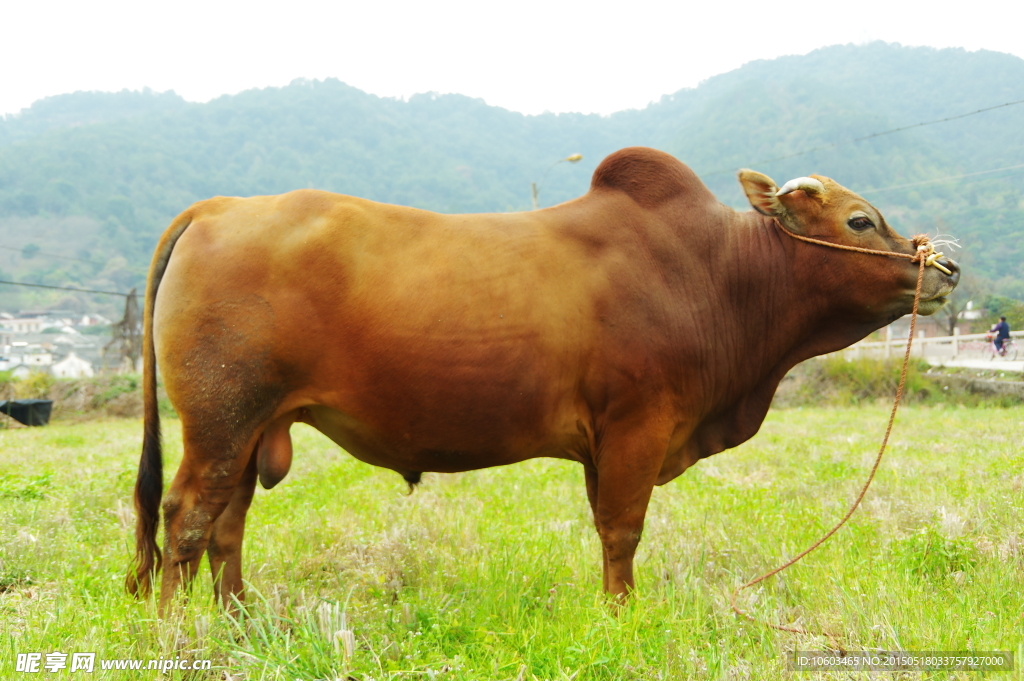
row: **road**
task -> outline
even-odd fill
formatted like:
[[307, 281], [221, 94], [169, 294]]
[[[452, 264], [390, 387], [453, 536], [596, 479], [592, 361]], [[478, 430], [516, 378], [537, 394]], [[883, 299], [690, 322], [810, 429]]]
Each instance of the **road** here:
[[965, 368], [981, 369], [991, 371], [1013, 372], [1024, 373], [1024, 360], [1008, 361], [1003, 360], [997, 361], [978, 359], [927, 358], [930, 364], [934, 366], [960, 367]]

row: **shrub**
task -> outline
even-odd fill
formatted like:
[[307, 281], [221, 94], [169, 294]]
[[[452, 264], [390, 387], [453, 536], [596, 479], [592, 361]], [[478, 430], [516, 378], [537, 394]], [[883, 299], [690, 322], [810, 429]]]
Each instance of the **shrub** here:
[[966, 572], [975, 566], [977, 559], [975, 546], [965, 537], [947, 537], [933, 524], [928, 524], [909, 536], [894, 542], [892, 549], [893, 556], [908, 572], [922, 577], [943, 578], [957, 572]]
[[24, 378], [13, 383], [14, 391], [16, 399], [42, 399], [46, 398], [50, 390], [54, 385], [56, 380], [53, 376], [47, 373], [34, 371]]
[[6, 475], [0, 477], [0, 499], [29, 500], [39, 500], [45, 498], [45, 492], [50, 486], [53, 475], [52, 473], [46, 473], [29, 478]]
[[[902, 370], [902, 360], [889, 360], [857, 359], [849, 361], [840, 356], [832, 356], [824, 359], [822, 368], [824, 377], [829, 380], [843, 403], [858, 404], [864, 401], [874, 401], [879, 398], [891, 398], [895, 396]], [[934, 385], [922, 375], [931, 367], [924, 359], [911, 359], [907, 368], [907, 376], [904, 388], [904, 399], [908, 401], [918, 401], [926, 399], [934, 389]]]
[[[795, 367], [781, 384], [773, 403], [774, 407], [811, 406], [851, 406], [879, 402], [891, 403], [895, 395], [902, 368], [902, 359], [895, 358], [886, 360], [864, 358], [847, 360], [838, 354], [824, 358], [810, 360]], [[972, 406], [1009, 407], [1024, 403], [1024, 394], [1017, 383], [984, 378], [974, 370], [941, 369], [931, 367], [924, 359], [912, 358], [908, 367], [902, 403], [949, 404]]]
[[131, 393], [139, 390], [140, 376], [132, 374], [120, 374], [112, 376], [108, 379], [108, 383], [94, 398], [94, 402], [95, 406], [100, 406], [106, 404], [120, 395], [127, 393]]
[[4, 569], [0, 562], [0, 595], [18, 587], [25, 586], [33, 584], [33, 581], [26, 570], [20, 569]]
[[[808, 361], [795, 368], [790, 374], [790, 382], [783, 384], [775, 406], [824, 405], [848, 406], [894, 399], [902, 368], [902, 360], [860, 359], [849, 361], [840, 356], [831, 356], [823, 359]], [[912, 359], [908, 367], [903, 402], [925, 401], [936, 391], [936, 385], [923, 374], [930, 366], [922, 360]]]

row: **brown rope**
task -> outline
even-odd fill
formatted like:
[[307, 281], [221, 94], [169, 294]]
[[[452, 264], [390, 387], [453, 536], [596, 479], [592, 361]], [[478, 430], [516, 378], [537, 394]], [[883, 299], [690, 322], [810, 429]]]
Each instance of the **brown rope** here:
[[919, 234], [912, 237], [911, 241], [916, 249], [916, 254], [909, 254], [850, 246], [802, 236], [789, 231], [780, 221], [774, 219], [775, 224], [784, 232], [793, 238], [810, 243], [827, 246], [842, 250], [909, 259], [914, 262], [924, 257], [925, 265], [936, 267], [948, 275], [953, 273], [936, 261], [945, 255], [936, 252], [927, 235]]
[[[730, 603], [734, 612], [752, 622], [759, 623], [754, 617], [737, 606], [736, 599], [740, 592], [753, 586], [777, 574], [791, 566], [816, 549], [827, 540], [847, 522], [861, 503], [876, 474], [889, 439], [898, 407], [902, 398], [910, 357], [923, 281], [925, 267], [929, 265], [942, 267], [934, 263], [942, 254], [935, 254], [934, 249], [926, 235], [916, 235], [911, 239], [917, 251], [914, 255], [901, 253], [868, 249], [843, 245], [802, 236], [792, 233], [776, 219], [775, 224], [783, 231], [798, 240], [844, 250], [909, 259], [913, 262], [919, 262], [919, 267], [911, 316], [910, 330], [900, 378], [884, 437], [868, 477], [856, 499], [841, 520], [811, 546], [782, 565], [750, 581], [734, 590], [730, 598]], [[808, 630], [798, 627], [792, 627], [764, 622], [765, 625], [776, 630], [802, 634], [811, 634]], [[835, 634], [827, 633], [828, 637], [835, 638]]]

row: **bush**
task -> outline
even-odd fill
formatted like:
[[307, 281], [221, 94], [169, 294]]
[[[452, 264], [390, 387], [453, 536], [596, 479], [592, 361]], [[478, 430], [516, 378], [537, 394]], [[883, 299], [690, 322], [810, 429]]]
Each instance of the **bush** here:
[[0, 595], [17, 587], [26, 586], [34, 583], [28, 572], [23, 569], [15, 568], [5, 569], [0, 562]]
[[135, 392], [139, 390], [140, 380], [140, 376], [132, 374], [120, 374], [110, 377], [107, 384], [94, 398], [94, 405], [98, 407], [106, 404], [122, 394]]
[[[902, 360], [860, 359], [849, 361], [837, 355], [803, 363], [790, 372], [780, 390], [774, 406], [826, 405], [849, 406], [894, 399], [902, 368]], [[936, 385], [923, 374], [931, 367], [924, 360], [912, 359], [908, 367], [903, 399], [904, 403], [927, 400], [936, 390]]]
[[47, 398], [49, 392], [56, 382], [56, 379], [51, 375], [47, 373], [33, 371], [26, 377], [13, 383], [14, 391], [16, 399], [43, 399]]
[[0, 476], [0, 499], [29, 500], [40, 500], [45, 498], [46, 490], [50, 487], [53, 475], [51, 472], [28, 478], [6, 475]]
[[920, 577], [941, 578], [960, 572], [969, 572], [977, 562], [976, 547], [965, 537], [947, 537], [933, 524], [929, 524], [911, 535], [895, 542], [892, 547], [892, 553], [897, 562], [908, 572]]
[[[851, 406], [879, 402], [890, 403], [894, 399], [902, 368], [902, 359], [885, 360], [865, 358], [846, 360], [839, 354], [810, 360], [794, 368], [781, 384], [773, 402], [773, 407], [814, 406]], [[1010, 407], [1024, 403], [1024, 392], [1017, 383], [983, 378], [974, 370], [932, 368], [924, 359], [912, 358], [908, 367], [902, 403], [937, 404], [943, 403], [971, 406]]]
[[[78, 420], [103, 417], [139, 418], [143, 413], [142, 383], [141, 376], [132, 374], [101, 375], [96, 377], [75, 379], [57, 379], [48, 374], [34, 373], [23, 379], [15, 379], [0, 373], [0, 399], [48, 399], [54, 402], [50, 420], [71, 419]], [[158, 398], [161, 402], [161, 413], [171, 416], [175, 413], [168, 403], [165, 408], [166, 396], [160, 388]]]
[[[899, 384], [903, 364], [901, 360], [886, 360], [858, 359], [849, 361], [840, 356], [830, 356], [823, 361], [823, 374], [837, 393], [838, 402], [855, 405], [865, 401], [874, 401], [880, 398], [894, 398]], [[926, 400], [934, 389], [934, 384], [922, 375], [931, 367], [924, 359], [912, 359], [908, 364], [903, 399], [909, 402]]]

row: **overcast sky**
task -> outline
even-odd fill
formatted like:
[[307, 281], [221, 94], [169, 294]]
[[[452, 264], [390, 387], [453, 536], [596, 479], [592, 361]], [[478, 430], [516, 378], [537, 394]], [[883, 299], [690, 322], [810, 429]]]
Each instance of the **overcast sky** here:
[[14, 113], [42, 97], [79, 90], [170, 89], [195, 102], [251, 88], [284, 85], [296, 78], [335, 78], [379, 96], [407, 96], [419, 92], [460, 93], [524, 113], [575, 111], [605, 113], [645, 106], [648, 102], [753, 60], [807, 52], [826, 45], [877, 40], [904, 44], [996, 50], [1024, 57], [1024, 11], [1019, 0], [994, 0], [974, 4], [860, 0], [856, 2], [689, 2], [542, 0], [505, 1], [421, 0], [336, 2], [177, 0], [173, 2], [10, 0], [3, 5], [0, 29], [0, 113]]

